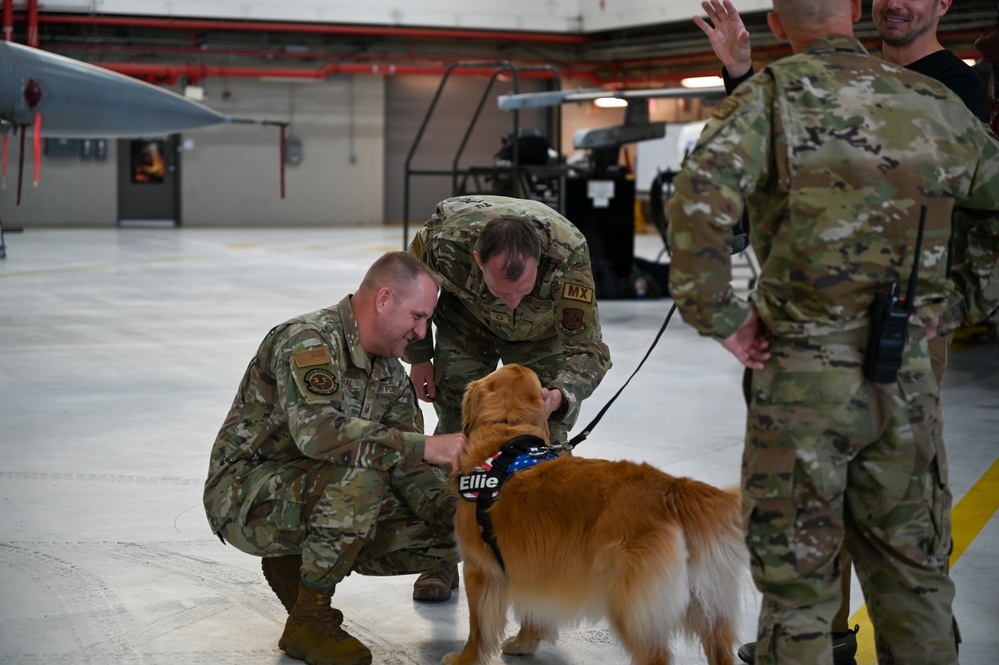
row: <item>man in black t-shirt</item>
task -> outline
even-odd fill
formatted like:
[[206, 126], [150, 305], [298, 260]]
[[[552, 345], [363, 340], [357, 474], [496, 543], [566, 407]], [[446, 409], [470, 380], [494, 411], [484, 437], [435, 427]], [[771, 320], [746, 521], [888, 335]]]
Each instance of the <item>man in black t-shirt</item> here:
[[[987, 122], [986, 95], [981, 79], [975, 71], [952, 52], [945, 49], [937, 38], [938, 23], [952, 5], [953, 0], [873, 0], [872, 18], [883, 40], [882, 59], [940, 81], [955, 93], [976, 116]], [[706, 0], [701, 4], [711, 22], [695, 16], [694, 21], [707, 35], [716, 54], [722, 62], [726, 91], [730, 92], [753, 73], [751, 54], [750, 35], [730, 0]]]

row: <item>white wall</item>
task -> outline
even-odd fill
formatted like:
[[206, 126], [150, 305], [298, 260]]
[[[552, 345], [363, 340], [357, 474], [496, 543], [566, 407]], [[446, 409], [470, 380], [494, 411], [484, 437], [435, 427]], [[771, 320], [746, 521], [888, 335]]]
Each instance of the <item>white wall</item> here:
[[[602, 0], [582, 0], [582, 19], [584, 32], [595, 32], [614, 29], [667, 22], [688, 21], [694, 14], [704, 16], [700, 0]], [[768, 10], [772, 9], [772, 0], [733, 0], [736, 9], [743, 13]]]
[[[210, 79], [204, 80], [208, 104], [226, 115], [291, 122], [287, 135], [302, 140], [304, 158], [301, 164], [286, 166], [286, 199], [280, 199], [280, 150], [278, 127], [228, 124], [186, 132], [181, 141], [189, 146], [180, 153], [180, 216], [183, 226], [312, 226], [384, 224], [385, 142], [385, 84], [382, 76], [335, 76], [321, 82], [300, 83]], [[21, 206], [16, 205], [17, 140], [11, 137], [6, 190], [0, 193], [0, 217], [7, 227], [74, 226], [114, 226], [118, 221], [116, 140], [111, 140], [106, 162], [67, 157], [42, 156], [39, 189], [32, 188], [32, 141], [29, 133], [25, 161], [25, 181]], [[223, 100], [224, 91], [228, 90], [231, 98]]]
[[[407, 27], [429, 27], [500, 30], [522, 30], [563, 33], [585, 33], [660, 22], [684, 21], [701, 12], [700, 0], [509, 0], [502, 2], [487, 0], [342, 0], [210, 0], [45, 0], [44, 11], [57, 11], [154, 16], [215, 18], [361, 24]], [[771, 0], [736, 0], [737, 9], [744, 12], [767, 10], [773, 6]]]
[[106, 14], [292, 21], [423, 27], [432, 26], [449, 28], [577, 32], [581, 30], [580, 0], [506, 0], [500, 3], [489, 0], [350, 0], [285, 0], [281, 2], [256, 0], [45, 0], [44, 11], [94, 12]]
[[117, 196], [117, 140], [107, 141], [108, 151], [105, 161], [83, 160], [72, 157], [41, 157], [39, 187], [33, 187], [33, 132], [29, 131], [25, 143], [24, 167], [21, 205], [17, 206], [17, 194], [19, 147], [19, 136], [8, 135], [8, 159], [5, 188], [0, 193], [0, 218], [7, 229], [25, 226], [109, 226], [116, 224]]
[[211, 78], [203, 82], [212, 108], [236, 117], [254, 117], [291, 122], [287, 135], [303, 142], [303, 161], [286, 167], [286, 199], [280, 199], [278, 128], [274, 127], [221, 125], [184, 135], [195, 145], [182, 153], [182, 218], [185, 226], [241, 225], [246, 226], [383, 224], [384, 150], [385, 117], [383, 76], [338, 76], [316, 83], [265, 82], [242, 79], [230, 81], [225, 87], [232, 95], [229, 102], [222, 102], [223, 81]]

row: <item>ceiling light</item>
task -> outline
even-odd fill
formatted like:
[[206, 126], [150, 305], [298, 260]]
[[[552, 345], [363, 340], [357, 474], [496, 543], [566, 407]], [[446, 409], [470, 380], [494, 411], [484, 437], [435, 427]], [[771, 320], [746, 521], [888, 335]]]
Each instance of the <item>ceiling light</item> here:
[[628, 102], [626, 99], [615, 97], [602, 97], [594, 100], [594, 105], [603, 108], [616, 108], [628, 106]]
[[972, 67], [976, 66], [978, 63], [978, 61], [974, 59], [964, 59], [963, 62], [969, 66]]
[[725, 81], [719, 76], [700, 76], [698, 77], [691, 77], [682, 79], [680, 83], [682, 87], [689, 88], [705, 88], [723, 86]]

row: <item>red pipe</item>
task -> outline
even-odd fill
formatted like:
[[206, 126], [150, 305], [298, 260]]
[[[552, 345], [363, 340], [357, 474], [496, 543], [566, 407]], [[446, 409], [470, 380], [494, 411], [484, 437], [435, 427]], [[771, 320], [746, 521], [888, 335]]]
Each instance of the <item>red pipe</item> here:
[[28, 0], [27, 9], [27, 45], [34, 48], [38, 48], [39, 42], [39, 25], [38, 0]]
[[423, 39], [437, 38], [442, 39], [466, 39], [500, 41], [521, 41], [581, 45], [589, 42], [586, 36], [528, 32], [383, 27], [373, 26], [351, 26], [313, 23], [296, 23], [143, 18], [132, 17], [84, 16], [46, 14], [41, 20], [48, 23], [176, 29], [201, 30], [267, 31], [296, 33], [404, 37]]
[[[273, 68], [261, 67], [235, 67], [198, 64], [172, 65], [133, 63], [92, 63], [109, 70], [150, 81], [162, 81], [172, 84], [183, 78], [189, 81], [199, 81], [207, 77], [282, 78], [309, 80], [321, 80], [337, 74], [425, 75], [439, 76], [444, 74], [447, 68], [443, 66], [364, 64], [352, 63], [332, 63], [316, 69]], [[468, 76], [492, 76], [496, 71], [495, 67], [468, 67], [454, 70], [452, 74]], [[524, 78], [548, 78], [550, 74], [543, 72], [523, 72]], [[587, 77], [592, 75], [583, 73], [572, 75]]]
[[[38, 0], [28, 0], [28, 30], [30, 39], [33, 25], [36, 43], [39, 22], [51, 23], [202, 30], [206, 29], [287, 32], [295, 33], [368, 35], [392, 37], [492, 40], [509, 40], [581, 44], [594, 43], [586, 36], [533, 33], [493, 32], [482, 30], [459, 30], [240, 21], [229, 21], [62, 15], [47, 14], [38, 19]], [[184, 77], [193, 83], [210, 76], [257, 77], [320, 79], [336, 74], [441, 75], [447, 70], [444, 65], [373, 64], [369, 62], [330, 64], [318, 69], [212, 67], [204, 65], [167, 65], [123, 63], [95, 63], [108, 69], [154, 82], [172, 85]], [[645, 86], [677, 81], [697, 72], [669, 73], [621, 77], [619, 73], [622, 64], [633, 70], [643, 66], [654, 68], [666, 66], [691, 65], [717, 69], [715, 56], [709, 52], [684, 56], [649, 58], [618, 63], [577, 63], [577, 70], [565, 73], [566, 78], [582, 78], [596, 85]], [[211, 51], [209, 56], [238, 55], [274, 57], [345, 58], [337, 54], [267, 52], [262, 51]], [[765, 60], [787, 54], [786, 47], [759, 48], [755, 54]], [[495, 68], [456, 69], [457, 74], [468, 76], [492, 76]], [[60, 46], [55, 50], [130, 50], [126, 47]], [[958, 38], [980, 34], [969, 29], [940, 35]], [[3, 0], [5, 22], [8, 11], [13, 14], [13, 0]], [[191, 52], [193, 49], [153, 49], [162, 52]], [[393, 56], [366, 56], [366, 60], [386, 60]], [[611, 67], [611, 73], [599, 75], [594, 70]], [[411, 54], [409, 60], [434, 61], [430, 57], [418, 58]], [[865, 40], [869, 48], [876, 48], [876, 40]], [[976, 53], [959, 53], [959, 57], [975, 57]], [[199, 55], [205, 56], [206, 52], [198, 50]]]
[[13, 25], [14, 21], [13, 4], [13, 0], [3, 0], [2, 24], [3, 40], [8, 42], [13, 41]]

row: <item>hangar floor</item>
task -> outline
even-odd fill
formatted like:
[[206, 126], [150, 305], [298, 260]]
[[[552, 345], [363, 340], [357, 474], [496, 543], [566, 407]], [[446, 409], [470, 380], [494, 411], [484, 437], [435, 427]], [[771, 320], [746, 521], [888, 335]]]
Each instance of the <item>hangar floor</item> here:
[[[247, 363], [265, 332], [288, 317], [334, 303], [353, 288], [376, 255], [402, 246], [400, 229], [330, 230], [31, 230], [7, 237], [8, 258], [0, 263], [0, 634], [0, 661], [5, 663], [292, 664], [276, 647], [286, 615], [260, 575], [259, 560], [223, 545], [210, 534], [200, 503], [210, 447]], [[700, 337], [677, 316], [647, 363], [577, 453], [586, 456], [648, 461], [671, 473], [723, 485], [738, 482], [744, 414], [740, 368], [717, 343]], [[944, 392], [959, 557], [953, 567], [964, 665], [991, 665], [999, 652], [999, 520], [993, 515], [999, 499], [999, 346], [993, 343], [953, 352]], [[462, 645], [466, 635], [467, 608], [461, 587], [455, 600], [436, 606], [416, 604], [409, 597], [414, 576], [375, 578], [352, 575], [340, 586], [335, 599], [349, 629], [371, 647], [377, 664], [430, 665]], [[616, 365], [584, 408], [579, 425], [587, 424], [633, 371], [661, 325], [669, 300], [601, 302], [601, 322]], [[533, 662], [539, 665], [595, 665], [629, 660], [604, 624], [567, 629], [557, 644], [544, 644], [533, 660], [496, 657], [493, 662]], [[758, 600], [751, 591], [744, 601], [743, 639], [753, 638]], [[654, 259], [662, 245], [655, 235], [638, 236], [636, 254]], [[697, 646], [679, 644], [676, 663], [703, 663]], [[851, 610], [861, 617], [862, 596], [855, 586]], [[874, 663], [869, 647], [861, 649], [860, 665]], [[748, 273], [740, 268], [738, 285], [745, 286]]]

